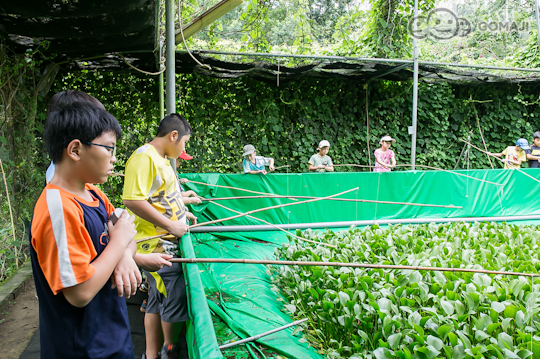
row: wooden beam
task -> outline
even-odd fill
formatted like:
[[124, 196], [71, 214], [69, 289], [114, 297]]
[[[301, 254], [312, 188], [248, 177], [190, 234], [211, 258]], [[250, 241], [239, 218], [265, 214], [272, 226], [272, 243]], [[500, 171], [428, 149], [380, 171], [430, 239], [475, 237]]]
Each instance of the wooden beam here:
[[[223, 0], [196, 18], [188, 24], [182, 28], [184, 38], [187, 39], [223, 16], [234, 9], [238, 6], [243, 3], [243, 0]], [[181, 43], [182, 41], [182, 33], [179, 31], [176, 32], [175, 40], [176, 44]]]

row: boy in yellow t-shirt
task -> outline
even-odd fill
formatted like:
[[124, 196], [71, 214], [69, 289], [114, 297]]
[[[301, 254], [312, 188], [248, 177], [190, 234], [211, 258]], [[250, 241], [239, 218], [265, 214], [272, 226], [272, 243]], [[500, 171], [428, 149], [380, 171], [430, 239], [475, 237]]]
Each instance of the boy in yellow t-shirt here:
[[508, 146], [503, 152], [499, 153], [490, 153], [493, 155], [499, 157], [506, 156], [502, 161], [505, 163], [504, 168], [507, 169], [515, 169], [521, 167], [521, 163], [527, 160], [525, 150], [530, 149], [527, 139], [521, 138], [516, 141], [516, 146]]
[[[185, 208], [175, 171], [167, 158], [177, 158], [183, 152], [192, 132], [191, 128], [186, 119], [178, 114], [170, 114], [163, 119], [158, 128], [156, 137], [150, 142], [137, 149], [131, 156], [126, 164], [123, 197], [123, 204], [136, 215], [135, 223], [137, 232], [135, 240], [168, 233], [172, 235], [164, 238], [158, 238], [138, 243], [138, 252], [143, 254], [148, 253], [165, 253], [177, 257], [179, 249], [179, 239], [189, 230], [187, 218], [196, 224], [196, 218]], [[169, 262], [170, 266], [166, 266], [156, 272], [146, 273], [150, 286], [145, 318], [146, 353], [142, 356], [149, 359], [173, 357], [179, 353], [181, 345], [187, 351], [185, 340], [178, 341], [185, 322], [189, 319], [187, 305], [185, 281], [181, 264]]]

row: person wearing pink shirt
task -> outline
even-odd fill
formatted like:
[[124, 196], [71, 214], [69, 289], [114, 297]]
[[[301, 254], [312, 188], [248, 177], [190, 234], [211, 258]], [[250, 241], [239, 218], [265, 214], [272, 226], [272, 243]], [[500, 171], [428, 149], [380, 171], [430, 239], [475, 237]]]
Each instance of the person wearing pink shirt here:
[[376, 162], [375, 167], [372, 172], [388, 172], [396, 166], [395, 154], [393, 150], [390, 149], [392, 143], [396, 143], [396, 140], [389, 136], [385, 134], [380, 141], [381, 147], [374, 151]]

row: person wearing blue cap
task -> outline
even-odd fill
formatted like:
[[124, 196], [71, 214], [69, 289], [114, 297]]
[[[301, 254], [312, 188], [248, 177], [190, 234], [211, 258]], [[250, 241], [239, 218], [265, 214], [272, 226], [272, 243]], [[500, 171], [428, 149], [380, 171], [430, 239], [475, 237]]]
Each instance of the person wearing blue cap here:
[[527, 139], [521, 138], [516, 141], [516, 146], [508, 146], [503, 152], [499, 153], [490, 153], [495, 156], [500, 157], [504, 156], [503, 162], [505, 163], [504, 168], [507, 169], [513, 169], [520, 168], [522, 163], [527, 160], [526, 153], [525, 151], [530, 149]]

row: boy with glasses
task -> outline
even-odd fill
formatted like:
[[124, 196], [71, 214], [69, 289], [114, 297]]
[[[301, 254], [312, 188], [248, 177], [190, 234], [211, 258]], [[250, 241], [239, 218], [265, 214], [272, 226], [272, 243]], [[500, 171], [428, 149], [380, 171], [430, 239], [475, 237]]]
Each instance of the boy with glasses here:
[[45, 187], [35, 207], [30, 234], [30, 251], [36, 289], [39, 299], [41, 356], [50, 358], [133, 358], [133, 351], [125, 301], [119, 294], [133, 295], [140, 280], [134, 277], [124, 286], [123, 277], [114, 275], [118, 265], [128, 257], [132, 264], [136, 248], [133, 239], [136, 233], [132, 218], [125, 210], [114, 224], [108, 219], [114, 209], [106, 196], [92, 183], [104, 183], [112, 173], [116, 159], [113, 154], [117, 139], [121, 134], [121, 129], [116, 119], [104, 109], [86, 103], [72, 103], [48, 114], [43, 135], [47, 152], [55, 165], [54, 176]]

